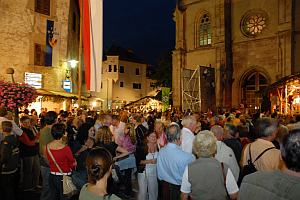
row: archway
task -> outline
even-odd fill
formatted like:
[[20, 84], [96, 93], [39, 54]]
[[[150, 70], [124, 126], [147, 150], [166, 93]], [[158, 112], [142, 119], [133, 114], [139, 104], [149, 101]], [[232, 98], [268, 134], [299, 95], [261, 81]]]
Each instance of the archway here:
[[241, 94], [242, 100], [242, 102], [245, 106], [248, 109], [249, 113], [253, 113], [260, 109], [260, 108], [262, 101], [262, 96], [261, 91], [262, 91], [268, 87], [269, 83], [267, 76], [263, 73], [258, 71], [252, 71], [246, 75], [242, 81], [241, 88], [242, 96]]

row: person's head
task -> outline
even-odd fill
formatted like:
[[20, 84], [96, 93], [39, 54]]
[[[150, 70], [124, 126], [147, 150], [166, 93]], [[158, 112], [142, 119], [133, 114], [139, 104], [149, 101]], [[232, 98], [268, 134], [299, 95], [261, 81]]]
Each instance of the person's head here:
[[182, 120], [182, 123], [183, 127], [187, 128], [191, 130], [193, 133], [196, 130], [197, 126], [197, 121], [195, 117], [196, 116], [191, 115], [187, 115], [189, 116], [185, 116]]
[[226, 123], [224, 126], [224, 137], [227, 138], [236, 138], [237, 133], [237, 129], [236, 126], [232, 125], [234, 124]]
[[159, 121], [156, 121], [154, 125], [154, 130], [157, 134], [161, 134], [164, 130], [164, 126], [163, 122]]
[[285, 164], [288, 169], [296, 172], [300, 172], [300, 129], [295, 129], [291, 131], [290, 132], [290, 133], [284, 137], [281, 146], [281, 155], [283, 160]]
[[224, 131], [222, 127], [218, 125], [214, 125], [211, 129], [210, 131], [214, 133], [214, 134], [217, 139], [217, 140], [222, 141], [223, 139], [223, 137]]
[[29, 116], [25, 115], [21, 117], [20, 120], [21, 126], [24, 128], [30, 129], [31, 127], [31, 120]]
[[170, 143], [175, 143], [180, 144], [181, 131], [179, 125], [173, 122], [174, 123], [172, 123], [167, 127], [166, 131], [167, 141]]
[[278, 124], [277, 121], [271, 118], [265, 117], [257, 120], [255, 126], [256, 133], [259, 139], [260, 138], [269, 138], [267, 139], [271, 141], [274, 140], [276, 137], [277, 132], [278, 128]]
[[113, 162], [112, 156], [109, 151], [104, 148], [93, 148], [89, 153], [86, 159], [86, 164], [88, 176], [88, 182], [91, 184], [95, 184], [100, 180], [104, 178], [108, 178], [111, 172], [111, 169]]
[[112, 119], [111, 115], [107, 114], [106, 113], [103, 117], [103, 123], [102, 121], [103, 125], [108, 126], [110, 126], [112, 121]]
[[32, 114], [30, 115], [37, 115], [37, 113], [35, 109], [31, 109], [30, 113]]
[[151, 133], [147, 135], [147, 142], [152, 143], [157, 143], [157, 136], [155, 132], [151, 132]]
[[29, 111], [30, 110], [26, 109], [22, 112], [26, 115], [29, 115]]
[[12, 122], [10, 121], [3, 121], [1, 125], [2, 126], [2, 130], [5, 135], [10, 135], [12, 131], [13, 125], [12, 127]]
[[124, 134], [126, 135], [130, 135], [131, 132], [134, 131], [134, 127], [129, 123], [126, 123], [124, 129]]
[[118, 126], [118, 125], [120, 122], [120, 116], [118, 115], [113, 115], [112, 118], [111, 124], [114, 126]]
[[136, 125], [139, 124], [143, 123], [142, 122], [142, 116], [140, 114], [137, 114], [133, 115], [132, 119], [132, 123]]
[[239, 137], [242, 138], [248, 138], [249, 136], [249, 128], [246, 126], [240, 125], [236, 128], [238, 129]]
[[289, 131], [287, 127], [283, 125], [279, 125], [276, 139], [279, 143], [282, 143], [283, 138], [288, 134], [289, 134]]
[[0, 117], [6, 117], [6, 116], [8, 113], [7, 108], [5, 107], [0, 107]]
[[101, 143], [108, 144], [112, 142], [112, 133], [108, 126], [101, 126], [103, 127], [99, 128], [96, 136], [96, 143], [103, 142]]
[[52, 111], [50, 111], [46, 113], [45, 118], [45, 123], [48, 125], [54, 125], [52, 124], [56, 123], [57, 119], [58, 116], [56, 112]]
[[60, 123], [56, 124], [54, 124], [51, 129], [51, 133], [54, 139], [57, 140], [63, 139], [62, 138], [66, 133], [66, 126], [64, 124]]
[[195, 136], [195, 137], [193, 145], [193, 151], [199, 159], [200, 157], [207, 158], [214, 157], [217, 151], [217, 143], [216, 145], [217, 140], [213, 132], [207, 130], [201, 131]]

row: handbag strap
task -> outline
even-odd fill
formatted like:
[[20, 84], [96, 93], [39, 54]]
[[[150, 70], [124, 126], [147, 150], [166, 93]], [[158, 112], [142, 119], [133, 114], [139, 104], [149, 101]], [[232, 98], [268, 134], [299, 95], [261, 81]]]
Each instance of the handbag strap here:
[[275, 147], [272, 147], [265, 149], [254, 161], [253, 163], [259, 159], [263, 154], [269, 150], [274, 149], [275, 149]]
[[47, 146], [47, 150], [51, 158], [56, 166], [60, 172], [60, 173], [64, 173], [63, 172], [57, 163], [50, 150], [48, 144]]

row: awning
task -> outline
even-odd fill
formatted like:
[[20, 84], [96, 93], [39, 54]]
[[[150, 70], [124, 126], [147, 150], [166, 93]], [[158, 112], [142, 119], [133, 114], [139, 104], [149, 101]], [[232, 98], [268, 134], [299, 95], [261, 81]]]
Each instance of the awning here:
[[[78, 95], [73, 93], [71, 93], [60, 91], [55, 91], [43, 89], [36, 89], [38, 95], [47, 96], [57, 96], [65, 98], [76, 99], [78, 99]], [[80, 97], [82, 98], [80, 99], [87, 100], [87, 97], [83, 96]]]

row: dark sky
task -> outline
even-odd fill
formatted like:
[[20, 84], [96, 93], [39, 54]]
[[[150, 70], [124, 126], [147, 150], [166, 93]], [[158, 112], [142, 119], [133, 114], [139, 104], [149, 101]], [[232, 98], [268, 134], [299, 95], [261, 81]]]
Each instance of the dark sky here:
[[173, 20], [173, 12], [176, 4], [176, 0], [104, 0], [104, 49], [107, 49], [114, 41], [114, 43], [123, 47], [131, 49], [140, 57], [152, 64], [154, 63], [162, 52], [173, 50], [175, 45], [175, 24]]

